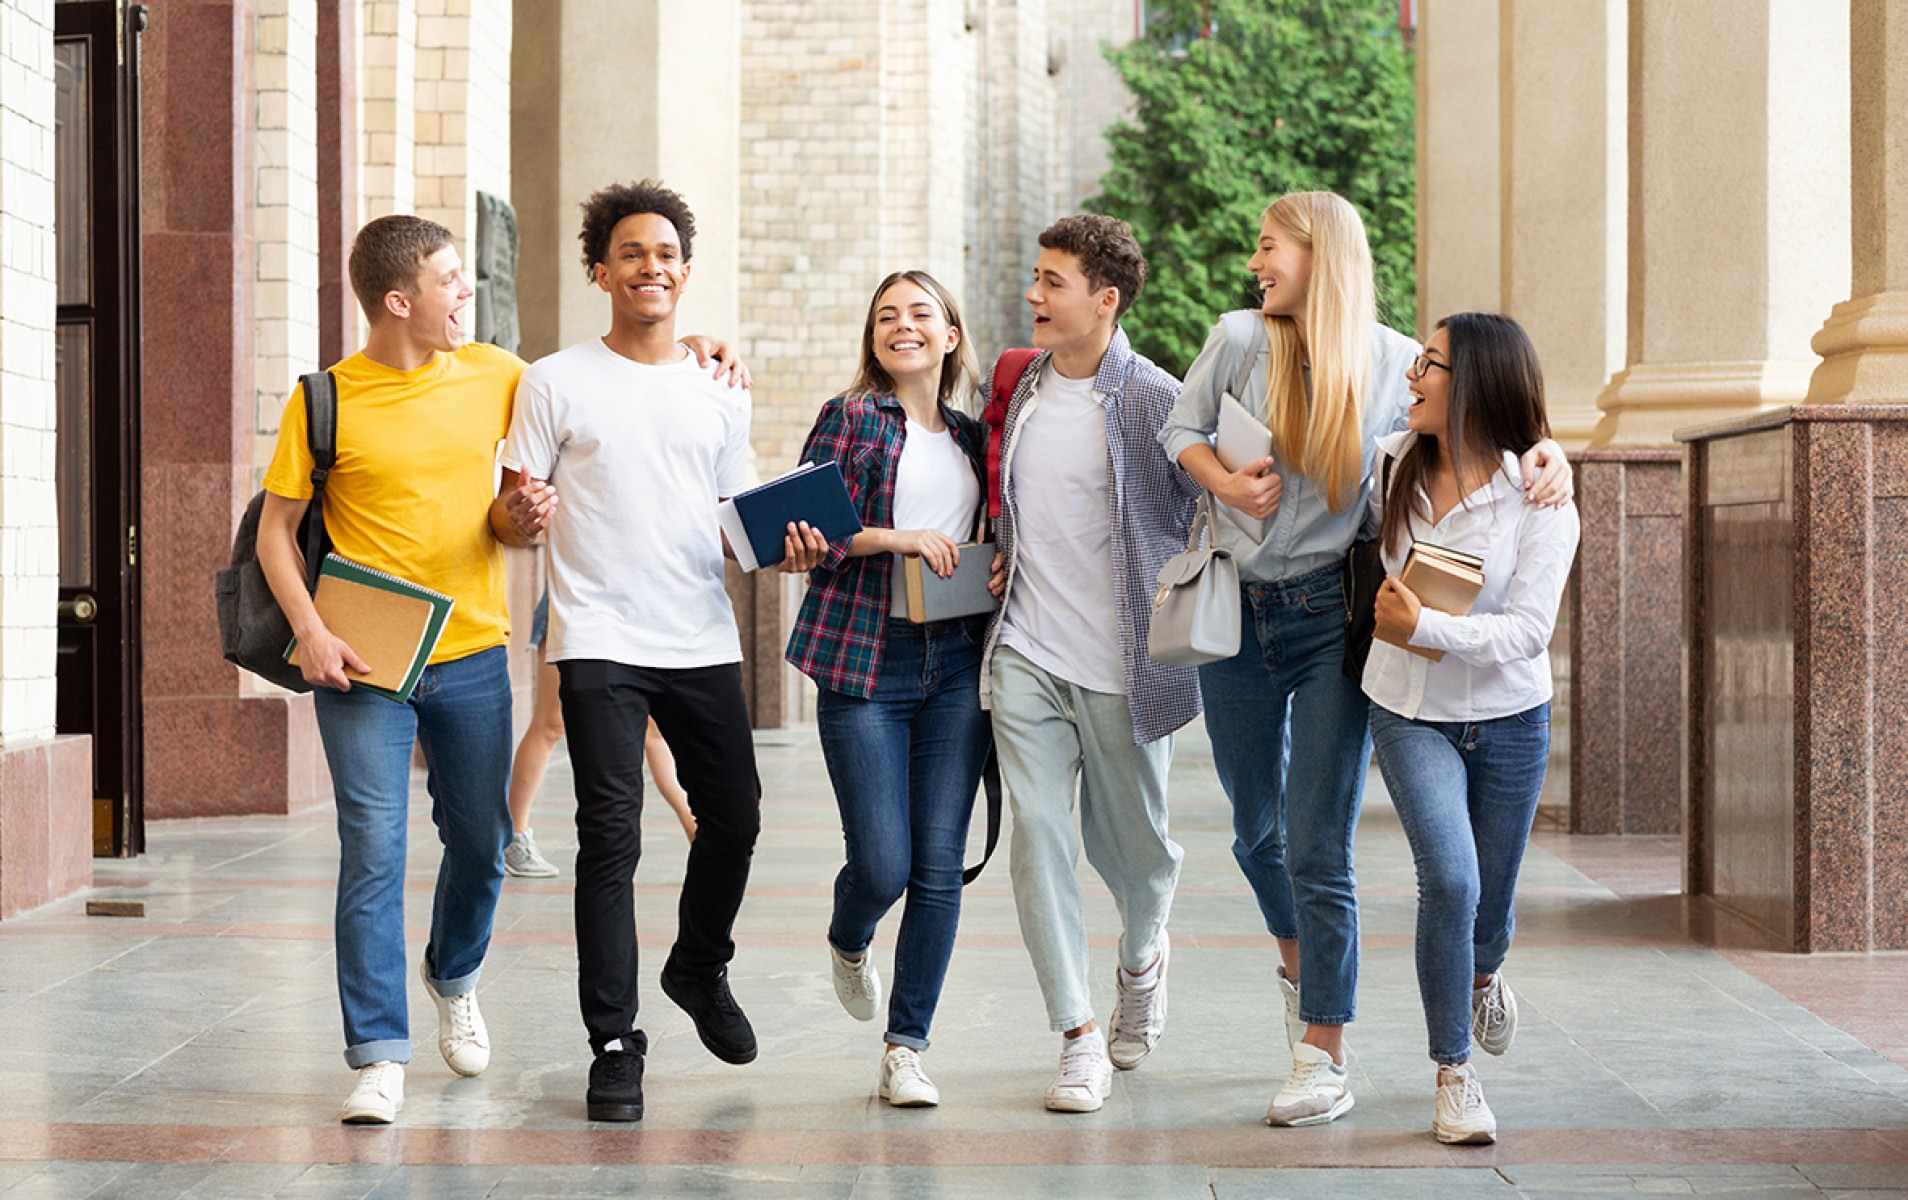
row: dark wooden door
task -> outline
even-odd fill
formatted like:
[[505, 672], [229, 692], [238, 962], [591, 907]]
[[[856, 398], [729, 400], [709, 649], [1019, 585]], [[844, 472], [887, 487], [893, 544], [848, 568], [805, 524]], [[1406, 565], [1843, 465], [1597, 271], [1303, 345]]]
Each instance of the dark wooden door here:
[[55, 5], [55, 134], [57, 298], [56, 363], [56, 470], [60, 539], [57, 727], [61, 734], [89, 734], [94, 741], [95, 854], [130, 855], [143, 850], [138, 541], [140, 475], [138, 450], [139, 372], [137, 53], [145, 9], [116, 0], [92, 0]]

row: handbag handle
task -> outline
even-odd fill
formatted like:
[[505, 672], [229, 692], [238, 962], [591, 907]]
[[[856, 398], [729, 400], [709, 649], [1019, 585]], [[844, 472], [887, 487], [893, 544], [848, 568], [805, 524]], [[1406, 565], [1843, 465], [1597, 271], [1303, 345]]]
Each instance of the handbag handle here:
[[1213, 546], [1217, 546], [1217, 538], [1212, 532], [1215, 526], [1216, 518], [1212, 493], [1203, 489], [1190, 527], [1186, 551], [1191, 552], [1198, 548], [1203, 534], [1212, 540]]

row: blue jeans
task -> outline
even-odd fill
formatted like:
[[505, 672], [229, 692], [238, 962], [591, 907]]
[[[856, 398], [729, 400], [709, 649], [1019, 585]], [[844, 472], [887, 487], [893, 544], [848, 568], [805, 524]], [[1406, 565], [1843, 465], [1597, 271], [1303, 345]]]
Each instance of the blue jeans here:
[[1343, 676], [1344, 629], [1343, 566], [1336, 564], [1289, 581], [1243, 584], [1241, 652], [1234, 658], [1200, 667], [1200, 680], [1217, 774], [1234, 810], [1234, 855], [1255, 893], [1269, 933], [1299, 942], [1301, 1015], [1308, 1024], [1341, 1025], [1354, 1019], [1359, 947], [1359, 924], [1353, 864], [1353, 842], [1370, 748], [1366, 700], [1357, 682]]
[[977, 619], [916, 624], [890, 620], [874, 696], [863, 700], [824, 687], [818, 695], [817, 716], [821, 744], [842, 819], [847, 861], [837, 876], [828, 940], [839, 951], [853, 956], [867, 950], [878, 922], [906, 892], [906, 900], [896, 942], [886, 1042], [924, 1051], [954, 944], [962, 898], [963, 855], [977, 787], [990, 743], [988, 719], [978, 703], [978, 673], [984, 624]]
[[511, 754], [511, 691], [503, 646], [425, 668], [410, 702], [401, 704], [366, 690], [314, 689], [315, 711], [333, 781], [340, 843], [340, 865], [335, 915], [336, 963], [349, 1066], [356, 1068], [378, 1061], [410, 1061], [404, 909], [410, 767], [413, 742], [421, 745], [427, 766], [431, 813], [444, 849], [437, 877], [425, 971], [440, 996], [473, 991], [487, 950], [503, 874], [503, 851], [512, 831], [507, 801]]
[[1372, 704], [1370, 717], [1379, 767], [1411, 847], [1418, 879], [1419, 905], [1416, 939], [1416, 964], [1429, 1035], [1430, 1056], [1439, 1063], [1456, 1065], [1470, 1056], [1471, 994], [1474, 975], [1488, 975], [1500, 969], [1513, 939], [1515, 887], [1546, 772], [1549, 746], [1549, 704], [1510, 716], [1473, 723], [1413, 721]]

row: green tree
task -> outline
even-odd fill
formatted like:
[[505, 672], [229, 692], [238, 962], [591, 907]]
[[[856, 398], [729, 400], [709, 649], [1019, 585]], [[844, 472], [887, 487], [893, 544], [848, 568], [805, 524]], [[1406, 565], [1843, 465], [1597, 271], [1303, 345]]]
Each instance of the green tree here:
[[1411, 51], [1399, 33], [1394, 0], [1167, 0], [1149, 5], [1156, 17], [1146, 37], [1107, 53], [1137, 102], [1134, 116], [1108, 129], [1112, 165], [1090, 207], [1129, 221], [1148, 255], [1150, 279], [1124, 323], [1137, 349], [1170, 370], [1184, 373], [1221, 310], [1259, 305], [1257, 289], [1244, 269], [1266, 204], [1288, 190], [1333, 190], [1359, 208], [1373, 245], [1380, 320], [1415, 335], [1415, 94]]

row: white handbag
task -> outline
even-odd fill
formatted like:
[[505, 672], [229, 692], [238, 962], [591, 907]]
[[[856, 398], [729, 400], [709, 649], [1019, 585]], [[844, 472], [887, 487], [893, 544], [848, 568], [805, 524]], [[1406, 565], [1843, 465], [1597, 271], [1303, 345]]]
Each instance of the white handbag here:
[[[1217, 545], [1212, 496], [1205, 492], [1200, 501], [1189, 535], [1187, 549], [1169, 560], [1159, 571], [1148, 633], [1148, 653], [1156, 662], [1179, 666], [1195, 666], [1231, 658], [1239, 652], [1241, 636], [1241, 596], [1238, 569], [1230, 552]], [[1202, 533], [1208, 545], [1201, 549]]]

